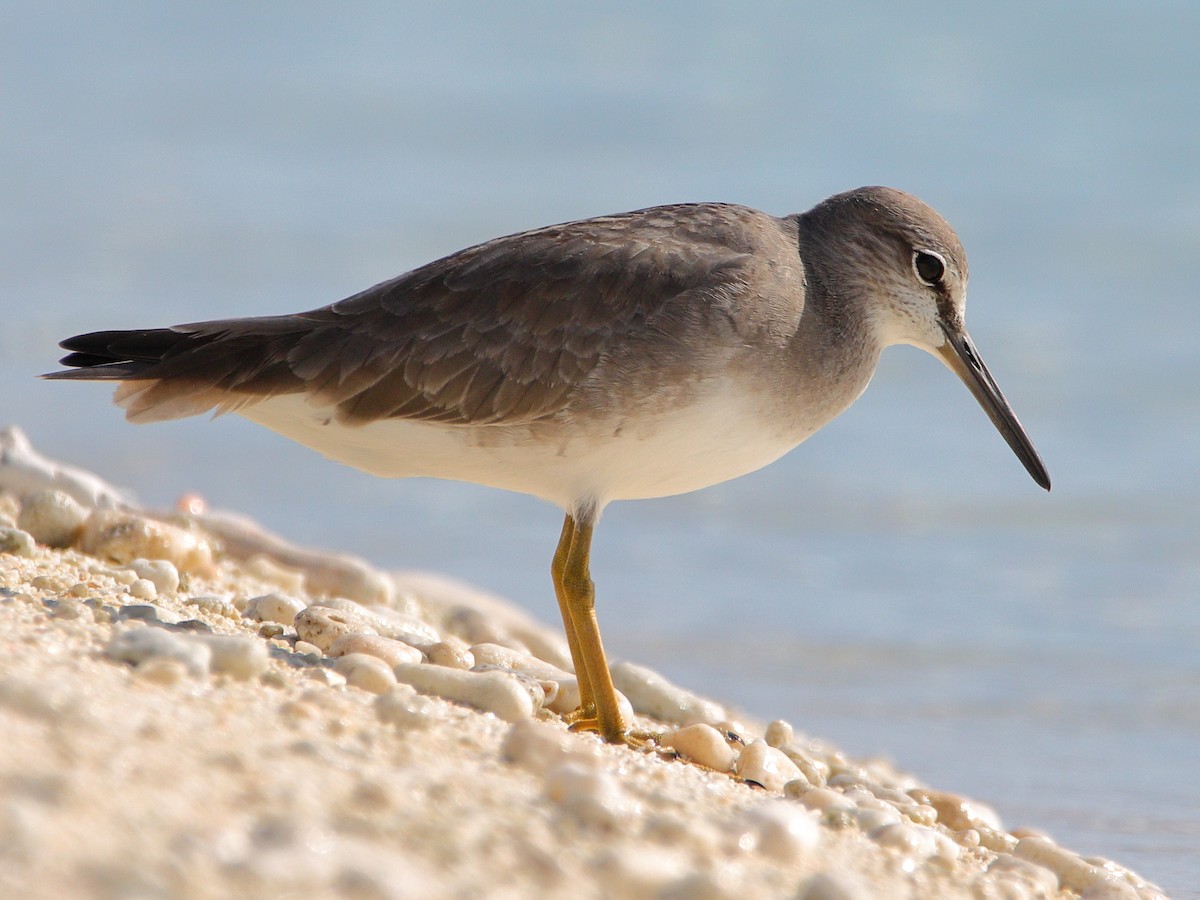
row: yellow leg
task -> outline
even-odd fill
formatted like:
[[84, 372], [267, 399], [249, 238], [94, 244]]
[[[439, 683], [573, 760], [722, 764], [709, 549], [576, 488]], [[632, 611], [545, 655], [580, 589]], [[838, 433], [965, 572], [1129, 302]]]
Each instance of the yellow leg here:
[[575, 520], [569, 513], [565, 518], [561, 535], [551, 565], [551, 574], [571, 656], [579, 685], [581, 705], [572, 717], [595, 716], [595, 710], [587, 668], [581, 653], [572, 618], [571, 609], [564, 589], [563, 582], [567, 559], [575, 534]]
[[607, 742], [627, 743], [626, 725], [620, 712], [606, 657], [603, 648], [594, 606], [594, 586], [589, 572], [590, 550], [593, 528], [591, 521], [578, 521], [568, 513], [552, 565], [552, 574], [580, 687], [581, 707], [572, 724], [572, 728], [597, 731]]

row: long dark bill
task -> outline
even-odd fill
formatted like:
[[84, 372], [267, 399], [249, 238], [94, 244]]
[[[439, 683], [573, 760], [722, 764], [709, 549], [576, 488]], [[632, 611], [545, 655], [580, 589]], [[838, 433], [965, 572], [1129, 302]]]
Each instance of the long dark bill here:
[[939, 355], [947, 365], [964, 382], [1036, 483], [1048, 491], [1052, 485], [1045, 466], [1016, 416], [979, 355], [967, 332], [945, 327], [946, 343], [939, 349]]

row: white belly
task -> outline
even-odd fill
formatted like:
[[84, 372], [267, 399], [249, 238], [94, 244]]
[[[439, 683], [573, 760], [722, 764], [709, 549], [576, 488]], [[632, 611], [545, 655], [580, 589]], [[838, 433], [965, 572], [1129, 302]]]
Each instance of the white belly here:
[[754, 471], [777, 459], [825, 423], [777, 423], [761, 413], [759, 404], [727, 382], [721, 389], [688, 406], [636, 418], [608, 417], [602, 421], [541, 423], [527, 426], [455, 426], [396, 419], [382, 420], [362, 426], [348, 426], [333, 420], [331, 410], [309, 404], [303, 395], [276, 396], [239, 410], [239, 414], [340, 462], [385, 477], [432, 477], [471, 482], [538, 496], [569, 510], [594, 502], [598, 510], [611, 500], [659, 497], [692, 491]]

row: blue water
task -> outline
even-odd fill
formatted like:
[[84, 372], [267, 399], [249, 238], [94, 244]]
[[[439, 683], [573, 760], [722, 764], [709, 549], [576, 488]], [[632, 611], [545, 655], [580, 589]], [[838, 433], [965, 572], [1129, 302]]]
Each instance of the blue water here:
[[962, 387], [932, 359], [904, 347], [888, 352], [872, 387], [850, 412], [774, 467], [688, 497], [610, 507], [598, 533], [594, 565], [609, 648], [763, 717], [783, 717], [854, 752], [888, 754], [932, 783], [994, 802], [1007, 824], [1039, 826], [1073, 849], [1118, 859], [1182, 897], [1200, 895], [1200, 481], [1200, 310], [1194, 285], [1200, 235], [1200, 4], [1185, 3], [815, 4], [466, 4], [321, 7], [290, 3], [5, 3], [0, 19], [0, 422], [20, 422], [44, 452], [92, 467], [156, 505], [194, 489], [299, 541], [351, 550], [384, 565], [442, 568], [506, 595], [554, 622], [547, 570], [560, 514], [531, 499], [438, 482], [377, 483], [233, 418], [132, 429], [98, 387], [35, 382], [33, 374], [54, 367], [56, 340], [79, 331], [312, 308], [475, 241], [540, 224], [665, 202], [720, 198], [787, 214], [856, 184], [889, 183], [921, 195], [955, 223], [971, 256], [970, 330], [1050, 467], [1055, 491], [1038, 491]]

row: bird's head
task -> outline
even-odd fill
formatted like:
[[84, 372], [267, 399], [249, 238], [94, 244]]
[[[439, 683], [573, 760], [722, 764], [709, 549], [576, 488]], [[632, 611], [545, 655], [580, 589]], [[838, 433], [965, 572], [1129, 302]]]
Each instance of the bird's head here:
[[805, 214], [807, 229], [827, 260], [826, 272], [834, 272], [835, 283], [824, 285], [830, 292], [859, 307], [879, 347], [909, 343], [937, 357], [964, 382], [1035, 481], [1048, 491], [1050, 484], [1048, 473], [1026, 433], [983, 362], [965, 328], [965, 306], [968, 271], [965, 251], [954, 229], [933, 209], [908, 193], [885, 187], [867, 187], [832, 196]]

